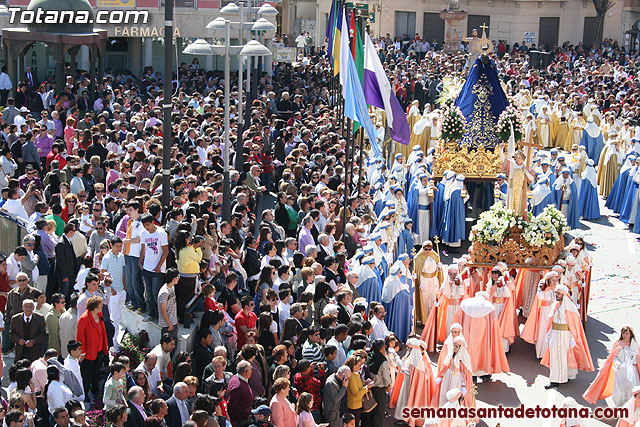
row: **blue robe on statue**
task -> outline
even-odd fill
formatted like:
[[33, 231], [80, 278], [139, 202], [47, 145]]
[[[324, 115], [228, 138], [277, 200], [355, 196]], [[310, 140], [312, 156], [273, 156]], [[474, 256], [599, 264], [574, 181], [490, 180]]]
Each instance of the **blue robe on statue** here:
[[[443, 182], [444, 178], [438, 184], [436, 188], [436, 192], [433, 199], [432, 206], [432, 217], [431, 221], [432, 223], [429, 230], [429, 235], [431, 239], [435, 236], [439, 236], [442, 230], [441, 226], [443, 223], [444, 199], [444, 192], [445, 186]], [[420, 242], [421, 245], [424, 242]]]
[[455, 243], [459, 240], [464, 240], [466, 237], [465, 204], [461, 196], [461, 189], [457, 189], [452, 192], [450, 198], [444, 202], [444, 208], [442, 216], [443, 220], [443, 226], [441, 236], [443, 242], [448, 243]]
[[359, 266], [358, 275], [359, 276], [357, 289], [360, 296], [365, 298], [369, 303], [373, 301], [381, 302], [382, 282], [378, 274], [367, 265]]
[[413, 305], [413, 298], [408, 286], [405, 278], [398, 275], [390, 276], [385, 282], [382, 294], [382, 301], [385, 306], [386, 312], [386, 316], [385, 320], [388, 330], [393, 332], [401, 342], [405, 343], [412, 329], [412, 318], [411, 314]]
[[622, 207], [619, 219], [624, 223], [628, 224], [637, 198], [638, 184], [634, 180], [631, 174], [627, 180], [626, 189], [623, 198], [622, 203]]
[[588, 132], [584, 131], [579, 145], [582, 145], [586, 147], [587, 154], [590, 159], [597, 165], [601, 152], [604, 147], [604, 141], [602, 132], [600, 132], [599, 136], [594, 138], [589, 135]]
[[[596, 220], [600, 218], [599, 201], [597, 190], [590, 179], [583, 179], [580, 192], [579, 203], [579, 211], [583, 219], [588, 220]], [[595, 170], [593, 170], [593, 176], [595, 180], [596, 173]]]
[[414, 239], [410, 229], [404, 228], [400, 234], [398, 241], [398, 245], [396, 253], [394, 259], [395, 262], [400, 254], [406, 254], [413, 260], [412, 250], [414, 247]]
[[[569, 186], [571, 193], [569, 200], [568, 207], [568, 212], [566, 216], [568, 226], [572, 229], [577, 229], [580, 227], [579, 218], [580, 215], [579, 210], [579, 195], [575, 183], [572, 179]], [[562, 192], [561, 187], [553, 190], [555, 201], [555, 205], [558, 210], [562, 211]], [[557, 180], [555, 184], [558, 184]]]
[[482, 143], [487, 150], [493, 150], [499, 140], [495, 130], [498, 118], [508, 105], [508, 100], [502, 88], [496, 67], [493, 61], [485, 56], [479, 56], [473, 65], [462, 89], [455, 102], [455, 106], [459, 108], [467, 121], [463, 138], [461, 143], [475, 149]]

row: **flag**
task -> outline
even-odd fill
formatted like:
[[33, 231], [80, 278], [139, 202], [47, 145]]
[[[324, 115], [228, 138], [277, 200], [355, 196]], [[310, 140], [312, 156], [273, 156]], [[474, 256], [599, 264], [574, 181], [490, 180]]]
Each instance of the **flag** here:
[[327, 55], [331, 63], [332, 57], [332, 51], [334, 36], [334, 32], [336, 21], [335, 10], [337, 6], [337, 0], [333, 0], [331, 4], [330, 12], [328, 17], [326, 31], [326, 36], [328, 41], [327, 48]]
[[355, 15], [354, 11], [352, 11], [350, 17], [350, 25], [349, 25], [351, 41], [352, 43], [350, 47], [351, 49], [352, 58], [355, 60], [355, 36], [356, 28], [355, 19]]
[[342, 64], [345, 74], [345, 85], [344, 89], [345, 93], [344, 116], [360, 123], [368, 135], [375, 158], [382, 159], [381, 151], [377, 139], [377, 133], [368, 112], [368, 107], [364, 95], [362, 85], [359, 79], [353, 58], [347, 55], [347, 62]]
[[335, 30], [333, 38], [333, 47], [332, 52], [334, 53], [333, 58], [334, 72], [334, 76], [338, 75], [340, 70], [340, 57], [343, 27], [342, 22], [343, 11], [342, 7], [337, 9], [336, 23]]
[[361, 82], [363, 82], [364, 62], [364, 48], [360, 31], [357, 21], [355, 25], [354, 48], [354, 60], [357, 72]]
[[[341, 17], [341, 28], [340, 39], [341, 37], [340, 45], [339, 60], [340, 64], [347, 64], [348, 58], [351, 54], [350, 49], [350, 45], [349, 28], [347, 24], [346, 12], [343, 9], [340, 13]], [[342, 87], [342, 94], [345, 98], [345, 78], [346, 72], [341, 72], [339, 76]]]
[[375, 48], [369, 35], [365, 32], [364, 67], [364, 74], [363, 87], [366, 103], [385, 110], [387, 123], [391, 130], [391, 135], [392, 139], [403, 144], [408, 145], [410, 140], [410, 131], [406, 116], [391, 86]]

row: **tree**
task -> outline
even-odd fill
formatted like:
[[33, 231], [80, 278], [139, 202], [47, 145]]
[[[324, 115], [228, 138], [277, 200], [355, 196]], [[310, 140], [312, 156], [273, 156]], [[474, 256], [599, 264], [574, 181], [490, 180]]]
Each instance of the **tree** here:
[[593, 39], [593, 46], [598, 48], [601, 46], [603, 39], [603, 33], [604, 21], [607, 13], [615, 4], [615, 2], [608, 0], [592, 0], [596, 11], [596, 22], [594, 34]]

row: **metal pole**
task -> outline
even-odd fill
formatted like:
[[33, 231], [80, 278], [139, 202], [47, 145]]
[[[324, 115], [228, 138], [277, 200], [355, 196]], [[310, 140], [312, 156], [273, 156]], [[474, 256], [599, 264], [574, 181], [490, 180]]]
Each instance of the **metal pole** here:
[[251, 87], [251, 65], [253, 58], [248, 55], [247, 60], [246, 77], [247, 75], [246, 84], [246, 97], [245, 112], [245, 116], [243, 121], [248, 129], [251, 125], [251, 104], [253, 100], [252, 96]]
[[358, 196], [359, 196], [362, 188], [363, 182], [363, 165], [364, 143], [364, 128], [361, 128], [360, 130], [359, 157], [359, 166], [358, 189]]
[[349, 206], [349, 165], [350, 161], [349, 156], [349, 150], [351, 134], [351, 119], [347, 118], [346, 140], [345, 153], [345, 174], [344, 187], [345, 185], [344, 194], [344, 205], [342, 222], [343, 224], [343, 233], [342, 235], [344, 239], [346, 232], [347, 210]]
[[172, 96], [173, 92], [172, 83], [172, 71], [173, 67], [172, 63], [173, 53], [173, 4], [174, 0], [165, 0], [165, 31], [164, 35], [165, 53], [164, 82], [163, 119], [163, 159], [162, 182], [162, 200], [163, 206], [168, 207], [170, 203], [170, 166], [172, 139], [171, 115], [172, 111]]
[[[243, 77], [243, 57], [238, 55], [238, 94], [237, 135], [235, 151], [236, 151], [235, 158], [235, 167], [239, 172], [243, 170], [244, 165], [243, 152], [243, 140], [242, 135], [244, 131], [243, 102], [243, 89], [242, 85]], [[243, 29], [244, 23], [244, 4], [239, 1], [239, 45], [243, 47], [244, 43]]]
[[229, 115], [230, 97], [230, 58], [229, 54], [230, 36], [230, 21], [225, 19], [225, 42], [226, 46], [225, 51], [224, 103], [225, 107], [225, 113], [224, 118], [225, 122], [224, 141], [224, 161], [223, 184], [223, 201], [222, 210], [223, 220], [230, 221], [230, 182], [229, 171], [230, 119]]

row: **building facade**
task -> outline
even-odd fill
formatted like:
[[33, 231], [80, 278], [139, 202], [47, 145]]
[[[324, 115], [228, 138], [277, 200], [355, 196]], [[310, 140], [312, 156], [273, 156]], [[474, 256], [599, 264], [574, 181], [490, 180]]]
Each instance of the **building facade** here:
[[[487, 25], [487, 36], [493, 40], [507, 40], [510, 44], [523, 42], [550, 45], [561, 44], [566, 41], [576, 44], [581, 42], [590, 47], [594, 31], [596, 12], [591, 0], [460, 0], [459, 9], [469, 13], [468, 18], [460, 24], [461, 37], [467, 37], [474, 28], [481, 32], [480, 26]], [[440, 16], [440, 12], [448, 7], [446, 0], [417, 0], [409, 2], [405, 0], [373, 0], [354, 3], [355, 8], [366, 16], [374, 15], [370, 19], [369, 30], [372, 35], [389, 34], [393, 37], [399, 37], [406, 33], [411, 38], [417, 33], [423, 38], [443, 43], [446, 27], [445, 21]], [[618, 0], [606, 16], [604, 27], [604, 37], [613, 39], [626, 46], [630, 46], [632, 35], [626, 34], [640, 18], [640, 0]], [[318, 39], [321, 44], [323, 37], [331, 4], [331, 0], [320, 0], [320, 5], [316, 18], [321, 29]]]
[[[136, 74], [142, 73], [145, 68], [151, 66], [157, 71], [163, 71], [164, 61], [164, 0], [89, 0], [95, 11], [101, 10], [122, 12], [115, 15], [116, 22], [121, 15], [120, 23], [104, 24], [95, 22], [94, 27], [106, 30], [108, 34], [107, 52], [105, 68], [129, 70]], [[218, 17], [220, 8], [230, 2], [229, 0], [174, 0], [174, 33], [176, 49], [173, 61], [192, 63], [194, 56], [183, 54], [183, 49], [195, 39], [203, 38], [211, 42], [223, 36], [205, 28], [208, 23]], [[49, 47], [38, 42], [26, 55], [25, 66], [31, 66], [40, 81], [54, 73], [54, 65]], [[224, 68], [224, 57], [212, 55], [198, 58], [200, 66], [208, 70]], [[78, 68], [87, 70], [89, 66], [88, 48], [83, 47], [77, 55]], [[0, 0], [0, 4], [25, 9], [29, 5], [29, 0]], [[18, 24], [10, 24], [8, 16], [0, 16], [0, 25], [4, 28], [18, 26]], [[6, 48], [0, 42], [0, 61], [6, 62]], [[237, 44], [238, 35], [237, 31], [232, 31], [232, 44]], [[252, 6], [259, 6], [263, 0], [251, 0]], [[232, 58], [232, 69], [237, 69], [237, 58]], [[236, 22], [239, 17], [227, 17]], [[268, 18], [271, 22], [276, 22], [276, 18]], [[280, 9], [279, 3], [271, 3]]]

